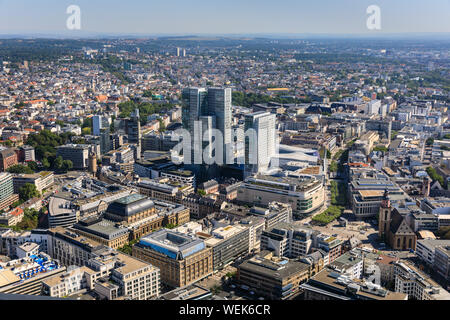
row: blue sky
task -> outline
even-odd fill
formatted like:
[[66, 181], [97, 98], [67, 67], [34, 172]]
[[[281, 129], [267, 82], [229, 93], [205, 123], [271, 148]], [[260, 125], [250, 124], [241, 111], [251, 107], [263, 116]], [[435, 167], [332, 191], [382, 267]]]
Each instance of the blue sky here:
[[[229, 34], [286, 33], [296, 34], [307, 33], [347, 34], [425, 32], [450, 32], [450, 0], [270, 0], [112, 0], [0, 0], [0, 34], [23, 33], [53, 33], [60, 34], [67, 33], [66, 22], [68, 16], [65, 9], [73, 3], [81, 8], [81, 32], [89, 33], [168, 34]], [[366, 7], [375, 4], [381, 8], [381, 31], [371, 31], [366, 28]]]

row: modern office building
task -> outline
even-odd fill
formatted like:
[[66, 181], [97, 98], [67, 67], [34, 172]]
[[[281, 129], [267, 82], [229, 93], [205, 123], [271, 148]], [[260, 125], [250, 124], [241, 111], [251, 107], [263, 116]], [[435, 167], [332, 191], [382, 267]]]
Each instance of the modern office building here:
[[133, 246], [133, 257], [146, 261], [159, 268], [161, 272], [161, 281], [165, 284], [172, 287], [183, 287], [191, 284], [213, 273], [213, 267], [212, 248], [208, 248], [203, 240], [167, 229], [163, 229], [142, 238], [139, 243]]
[[309, 254], [313, 246], [314, 230], [302, 228], [286, 223], [279, 223], [273, 227], [262, 232], [261, 239], [261, 250], [268, 250], [273, 251], [274, 255], [279, 257], [296, 258]]
[[395, 287], [395, 291], [407, 294], [409, 299], [420, 300], [450, 300], [450, 294], [428, 276], [417, 268], [412, 264], [406, 261], [394, 262]]
[[422, 239], [417, 241], [416, 249], [415, 252], [418, 258], [419, 258], [424, 262], [430, 266], [433, 266], [435, 263], [435, 254], [436, 248], [441, 247], [450, 247], [450, 240], [439, 239]]
[[310, 273], [310, 269], [309, 265], [298, 261], [290, 260], [283, 258], [274, 257], [271, 252], [263, 251], [260, 254], [244, 262], [238, 266], [237, 275], [237, 282], [245, 289], [253, 291], [257, 294], [272, 300], [283, 300], [295, 297], [300, 291], [300, 285], [304, 283], [309, 279]]
[[435, 251], [434, 262], [433, 268], [435, 269], [438, 274], [444, 278], [447, 283], [447, 285], [450, 285], [450, 245], [443, 245], [436, 247]]
[[107, 247], [91, 239], [89, 239], [76, 233], [74, 229], [59, 227], [49, 229], [49, 234], [51, 239], [49, 243], [48, 253], [53, 259], [57, 259], [62, 265], [67, 266], [73, 265], [80, 266], [85, 266], [88, 260], [96, 256], [96, 253], [106, 249]]
[[102, 155], [110, 151], [111, 149], [111, 140], [109, 127], [105, 128], [100, 129], [100, 134], [99, 132], [100, 140], [100, 151]]
[[22, 162], [35, 161], [35, 149], [31, 146], [28, 145], [24, 145], [18, 148], [18, 162]]
[[140, 119], [139, 110], [137, 109], [131, 114], [130, 119], [126, 119], [126, 130], [125, 130], [128, 136], [128, 143], [139, 144], [140, 146], [141, 142], [142, 134], [141, 130]]
[[250, 215], [263, 218], [265, 223], [265, 230], [269, 229], [273, 227], [277, 224], [283, 222], [288, 223], [292, 221], [292, 209], [291, 205], [285, 203], [277, 202], [270, 202], [267, 207], [254, 206], [250, 209], [249, 213]]
[[77, 222], [77, 214], [76, 210], [72, 204], [71, 201], [58, 196], [52, 196], [49, 201], [48, 210], [48, 222], [50, 228], [61, 227], [66, 227], [71, 226]]
[[342, 253], [343, 241], [332, 236], [324, 234], [309, 228], [298, 226], [288, 223], [278, 223], [273, 228], [263, 231], [261, 238], [261, 250], [266, 250], [273, 251], [275, 256], [293, 258], [297, 258], [301, 256], [305, 256], [316, 250], [321, 250], [325, 253], [324, 262], [325, 266], [335, 261]]
[[9, 173], [3, 172], [1, 173], [0, 174], [0, 210], [7, 208], [12, 204], [19, 199], [18, 195], [14, 193], [13, 178], [13, 176]]
[[212, 248], [213, 266], [213, 270], [220, 270], [241, 256], [245, 256], [249, 253], [250, 237], [250, 229], [241, 225], [228, 225], [228, 226], [216, 228], [211, 233], [211, 237], [207, 238], [205, 241], [206, 246]]
[[[184, 106], [182, 112], [183, 127], [190, 133], [191, 140], [190, 157], [190, 165], [203, 182], [209, 179], [212, 174], [216, 173], [217, 163], [226, 163], [227, 152], [231, 155], [231, 151], [226, 150], [230, 148], [231, 140], [231, 124], [232, 120], [231, 107], [231, 88], [212, 88], [208, 89], [190, 87], [192, 88], [185, 88], [182, 92], [182, 97]], [[207, 131], [212, 129], [217, 129], [222, 133], [223, 141], [223, 146], [218, 146], [214, 153], [211, 148], [208, 153], [211, 158], [211, 163], [205, 162], [203, 151], [208, 152], [207, 148], [213, 141], [211, 130], [208, 139], [203, 139]], [[185, 154], [185, 165], [187, 162], [187, 154]], [[222, 152], [222, 157], [219, 156]]]
[[19, 193], [20, 188], [26, 184], [30, 184], [35, 185], [38, 192], [42, 193], [43, 190], [48, 188], [52, 186], [54, 182], [54, 176], [53, 172], [47, 171], [43, 171], [33, 174], [18, 174], [13, 176], [13, 184], [15, 193]]
[[408, 196], [400, 187], [390, 180], [388, 176], [380, 171], [372, 170], [355, 169], [355, 170], [351, 172], [352, 176], [349, 186], [349, 193], [353, 212], [356, 218], [359, 219], [375, 217], [379, 213], [381, 204], [385, 191], [388, 190], [391, 203], [410, 202]]
[[99, 136], [101, 132], [101, 129], [109, 129], [110, 126], [109, 119], [108, 117], [100, 115], [94, 115], [92, 118], [92, 134], [96, 136]]
[[232, 125], [232, 92], [231, 88], [208, 88], [208, 110], [209, 114], [215, 115], [215, 128], [221, 132], [223, 136], [223, 150], [224, 164], [226, 158], [228, 154], [232, 152], [231, 143], [232, 145], [232, 131], [231, 133]]
[[89, 145], [85, 145], [67, 144], [68, 145], [59, 146], [57, 149], [57, 156], [61, 156], [64, 160], [68, 160], [72, 161], [74, 170], [75, 169], [83, 170], [88, 168], [89, 162], [88, 164], [89, 152], [91, 147]]
[[404, 293], [392, 292], [380, 287], [380, 286], [364, 280], [358, 279], [353, 280], [349, 277], [338, 272], [330, 268], [325, 268], [301, 285], [301, 289], [304, 290], [304, 300], [381, 300], [408, 300], [408, 295]]
[[276, 153], [276, 115], [268, 112], [261, 111], [245, 115], [245, 170], [244, 177], [255, 174], [265, 172], [269, 167], [271, 159]]
[[266, 206], [271, 202], [279, 202], [289, 204], [292, 208], [292, 213], [296, 216], [308, 215], [318, 211], [323, 207], [325, 199], [325, 193], [323, 183], [313, 176], [308, 175], [304, 175], [297, 177], [280, 177], [264, 175], [259, 174], [253, 177], [247, 177], [238, 190], [237, 201], [253, 205], [261, 206]]

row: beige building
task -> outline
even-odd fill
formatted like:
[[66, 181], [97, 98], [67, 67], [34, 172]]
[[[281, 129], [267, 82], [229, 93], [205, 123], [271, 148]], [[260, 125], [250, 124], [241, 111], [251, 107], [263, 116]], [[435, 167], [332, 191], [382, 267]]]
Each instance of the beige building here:
[[104, 251], [102, 254], [90, 259], [84, 267], [76, 267], [72, 266], [68, 268], [66, 273], [48, 279], [43, 282], [43, 294], [55, 297], [64, 297], [78, 292], [82, 290], [94, 290], [100, 299], [114, 300], [119, 299], [144, 300], [159, 297], [160, 289], [159, 269], [147, 263], [121, 253], [113, 251]]
[[308, 215], [318, 211], [323, 207], [325, 200], [325, 193], [323, 183], [312, 176], [308, 175], [302, 175], [298, 177], [279, 177], [260, 175], [247, 178], [238, 191], [237, 201], [258, 206], [261, 205], [266, 206], [273, 202], [279, 202], [289, 204], [292, 208], [293, 215]]
[[141, 239], [139, 243], [133, 246], [133, 257], [146, 261], [157, 267], [161, 270], [161, 282], [172, 287], [183, 287], [193, 283], [213, 273], [213, 265], [212, 248], [207, 248], [203, 240], [196, 238], [177, 232], [166, 229], [162, 229], [148, 236]]
[[54, 176], [53, 172], [44, 171], [39, 173], [31, 174], [19, 174], [14, 176], [13, 179], [14, 193], [18, 193], [21, 187], [28, 183], [36, 186], [38, 192], [42, 193], [43, 190], [51, 187], [54, 183]]

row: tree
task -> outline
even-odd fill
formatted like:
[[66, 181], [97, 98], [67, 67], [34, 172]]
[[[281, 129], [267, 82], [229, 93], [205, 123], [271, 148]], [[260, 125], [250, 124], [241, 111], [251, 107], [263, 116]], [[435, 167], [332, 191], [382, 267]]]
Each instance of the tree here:
[[26, 184], [22, 186], [19, 190], [19, 196], [21, 200], [26, 201], [35, 197], [39, 197], [41, 195], [34, 184], [26, 183]]
[[164, 132], [166, 129], [166, 127], [164, 123], [160, 118], [159, 121], [160, 125], [159, 130], [159, 132]]
[[434, 143], [434, 138], [431, 137], [426, 140], [426, 145], [428, 146], [432, 146]]
[[86, 127], [82, 128], [82, 135], [90, 135], [92, 131], [90, 127]]
[[28, 166], [27, 166], [20, 164], [16, 164], [18, 165], [14, 165], [8, 168], [7, 170], [9, 173], [22, 174], [31, 174], [35, 172]]
[[379, 151], [386, 152], [389, 150], [384, 146], [377, 146], [372, 150], [375, 151]]
[[62, 157], [60, 156], [59, 156], [54, 160], [53, 165], [53, 169], [57, 171], [60, 171], [62, 169], [63, 165], [63, 161], [64, 161]]
[[28, 163], [27, 161], [27, 166], [32, 170], [35, 172], [38, 170], [38, 166], [36, 162], [34, 161], [29, 161]]
[[338, 165], [336, 161], [332, 161], [329, 167], [329, 171], [332, 172], [337, 172], [338, 170]]
[[151, 98], [153, 94], [152, 93], [150, 90], [145, 90], [143, 94], [143, 97]]
[[65, 172], [66, 172], [72, 169], [73, 167], [73, 162], [70, 160], [64, 160], [62, 164], [62, 166], [61, 170]]
[[17, 224], [18, 227], [23, 230], [30, 230], [35, 229], [38, 227], [38, 223], [39, 213], [38, 211], [34, 209], [30, 209], [26, 208], [24, 211], [24, 216], [22, 221]]
[[42, 164], [45, 169], [49, 169], [51, 166], [47, 158], [43, 158], [42, 160]]
[[428, 167], [427, 166], [426, 171], [430, 177], [433, 181], [438, 181], [443, 188], [444, 186], [444, 178], [436, 172], [436, 170], [432, 167]]

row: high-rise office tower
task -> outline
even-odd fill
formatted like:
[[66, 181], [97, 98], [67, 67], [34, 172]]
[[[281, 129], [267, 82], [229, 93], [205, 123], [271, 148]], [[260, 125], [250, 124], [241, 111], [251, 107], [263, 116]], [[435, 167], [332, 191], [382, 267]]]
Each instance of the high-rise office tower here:
[[210, 115], [214, 115], [216, 119], [216, 128], [222, 133], [223, 137], [223, 144], [224, 146], [223, 151], [224, 163], [226, 163], [226, 156], [231, 153], [232, 135], [232, 93], [231, 88], [208, 88], [208, 111]]
[[110, 151], [111, 149], [111, 143], [110, 132], [109, 128], [104, 128], [100, 130], [100, 151], [102, 155]]
[[[187, 88], [182, 91], [182, 97], [184, 105], [182, 117], [183, 127], [190, 132], [191, 140], [191, 164], [193, 164], [195, 159], [194, 158], [195, 154], [199, 153], [203, 143], [197, 143], [202, 141], [203, 134], [203, 130], [199, 128], [201, 130], [195, 130], [195, 125], [198, 120], [199, 122], [202, 115], [207, 115], [207, 93], [206, 89], [200, 88]], [[185, 163], [187, 160], [185, 158]]]
[[[198, 155], [208, 145], [212, 142], [212, 137], [210, 134], [210, 139], [205, 142], [203, 141], [204, 133], [209, 129], [218, 129], [223, 135], [222, 163], [226, 163], [227, 148], [231, 148], [232, 138], [232, 93], [231, 88], [211, 88], [207, 89], [201, 88], [187, 88], [183, 90], [182, 96], [184, 104], [183, 113], [183, 126], [190, 132], [193, 145], [191, 150]], [[195, 121], [201, 122], [201, 129], [198, 123], [198, 130], [194, 131]], [[194, 160], [194, 154], [190, 155]]]
[[140, 144], [141, 140], [141, 131], [140, 118], [139, 111], [137, 108], [131, 115], [130, 119], [127, 119], [126, 126], [126, 130], [128, 137], [128, 142], [131, 143]]
[[269, 168], [271, 158], [276, 154], [276, 132], [275, 128], [276, 124], [276, 115], [268, 112], [261, 111], [245, 115], [245, 171], [244, 175], [246, 176], [258, 173], [263, 172]]
[[96, 115], [92, 117], [92, 134], [97, 136], [101, 135], [100, 134], [101, 129], [105, 128], [109, 128], [110, 124], [109, 122], [109, 118], [104, 116], [98, 115]]
[[141, 157], [141, 141], [142, 137], [140, 120], [139, 109], [136, 109], [131, 115], [130, 120], [129, 118], [126, 122], [126, 131], [128, 135], [128, 143], [136, 145], [133, 147], [135, 159], [140, 159]]
[[[196, 173], [199, 180], [210, 177], [217, 173], [217, 164], [227, 163], [227, 154], [232, 156], [232, 106], [231, 108], [232, 99], [231, 88], [212, 88], [208, 89], [191, 87], [183, 90], [182, 95], [184, 105], [182, 114], [183, 126], [191, 134], [191, 164], [194, 165], [190, 168]], [[223, 145], [219, 140], [213, 139], [213, 132], [209, 131], [209, 136], [203, 141], [206, 133], [211, 129], [216, 129], [222, 133], [223, 139]], [[212, 143], [215, 140], [215, 149], [207, 149]], [[208, 156], [210, 161], [203, 157]], [[228, 148], [231, 151], [227, 152]]]
[[2, 210], [8, 207], [9, 206], [19, 198], [16, 194], [14, 198], [13, 176], [9, 173], [3, 172], [1, 173], [0, 174], [0, 210]]

